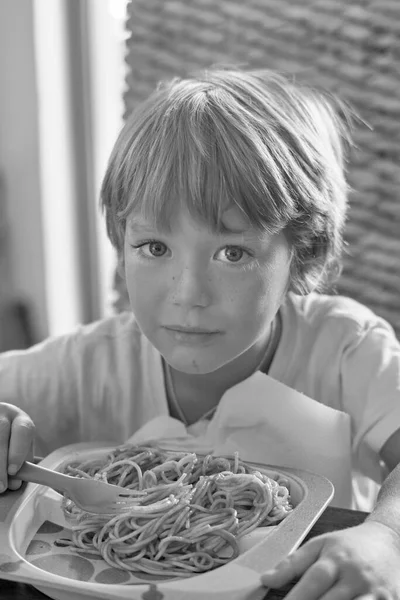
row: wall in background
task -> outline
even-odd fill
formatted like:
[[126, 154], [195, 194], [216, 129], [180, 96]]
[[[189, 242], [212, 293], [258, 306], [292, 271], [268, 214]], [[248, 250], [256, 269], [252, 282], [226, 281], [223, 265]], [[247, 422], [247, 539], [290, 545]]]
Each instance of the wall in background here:
[[7, 259], [10, 277], [6, 282], [0, 281], [4, 294], [25, 300], [30, 308], [36, 337], [43, 338], [48, 333], [43, 252], [42, 241], [43, 237], [40, 198], [37, 116], [37, 96], [35, 71], [32, 4], [31, 0], [1, 0], [0, 5], [0, 171], [3, 178], [5, 203], [4, 218], [6, 225], [4, 245], [7, 250]]

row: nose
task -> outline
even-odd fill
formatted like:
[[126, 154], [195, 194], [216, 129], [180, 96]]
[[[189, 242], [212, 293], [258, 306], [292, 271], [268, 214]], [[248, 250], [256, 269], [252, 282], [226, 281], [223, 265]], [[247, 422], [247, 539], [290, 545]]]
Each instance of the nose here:
[[178, 273], [175, 273], [172, 277], [171, 299], [174, 304], [187, 308], [202, 307], [208, 306], [212, 300], [211, 285], [205, 269], [198, 265], [184, 265]]

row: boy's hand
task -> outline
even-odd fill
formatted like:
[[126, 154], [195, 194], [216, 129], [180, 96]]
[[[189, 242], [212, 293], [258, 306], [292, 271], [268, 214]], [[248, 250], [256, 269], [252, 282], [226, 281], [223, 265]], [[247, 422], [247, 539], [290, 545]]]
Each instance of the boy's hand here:
[[28, 415], [18, 408], [10, 404], [4, 403], [0, 403], [0, 493], [4, 492], [7, 488], [15, 490], [21, 486], [21, 481], [15, 479], [9, 480], [8, 476], [13, 475], [19, 470], [25, 460], [31, 460], [33, 456], [33, 444], [35, 429], [34, 424]]
[[397, 533], [385, 525], [376, 522], [368, 521], [358, 526], [316, 537], [309, 541], [270, 571], [262, 575], [262, 583], [269, 588], [280, 588], [295, 579], [301, 578], [287, 595], [285, 600], [400, 600], [400, 538]]

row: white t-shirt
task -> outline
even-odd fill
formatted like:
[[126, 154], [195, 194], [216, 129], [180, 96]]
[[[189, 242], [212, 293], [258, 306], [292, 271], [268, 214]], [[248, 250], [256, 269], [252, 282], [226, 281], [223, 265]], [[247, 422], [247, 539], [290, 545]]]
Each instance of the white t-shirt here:
[[[116, 445], [122, 443], [147, 422], [159, 416], [168, 415], [168, 405], [164, 382], [161, 356], [141, 333], [132, 314], [127, 312], [79, 328], [70, 335], [49, 339], [25, 351], [12, 351], [0, 355], [0, 401], [17, 405], [27, 412], [36, 424], [40, 451], [46, 453], [65, 445], [81, 441], [106, 441]], [[389, 324], [358, 303], [346, 297], [312, 294], [302, 297], [290, 293], [280, 310], [282, 329], [281, 338], [268, 374], [273, 378], [325, 405], [348, 414], [351, 419], [353, 459], [357, 469], [376, 481], [380, 478], [379, 452], [385, 442], [400, 426], [400, 344]]]

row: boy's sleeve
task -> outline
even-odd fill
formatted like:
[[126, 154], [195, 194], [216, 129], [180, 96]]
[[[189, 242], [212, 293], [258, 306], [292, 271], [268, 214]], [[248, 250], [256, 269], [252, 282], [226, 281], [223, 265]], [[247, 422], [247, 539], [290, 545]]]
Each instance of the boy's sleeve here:
[[0, 402], [6, 402], [19, 407], [29, 415], [35, 424], [37, 435], [36, 454], [44, 455], [58, 447], [79, 441], [78, 387], [79, 375], [78, 362], [79, 351], [76, 335], [70, 335], [57, 338], [52, 338], [23, 351], [13, 351], [0, 354]]
[[353, 424], [353, 452], [367, 456], [369, 449], [376, 457], [376, 461], [379, 462], [379, 452], [388, 439], [400, 426], [400, 345], [391, 326], [382, 319], [376, 318], [376, 321], [368, 324], [345, 350], [342, 358], [341, 371], [341, 380], [344, 410], [351, 415]]

